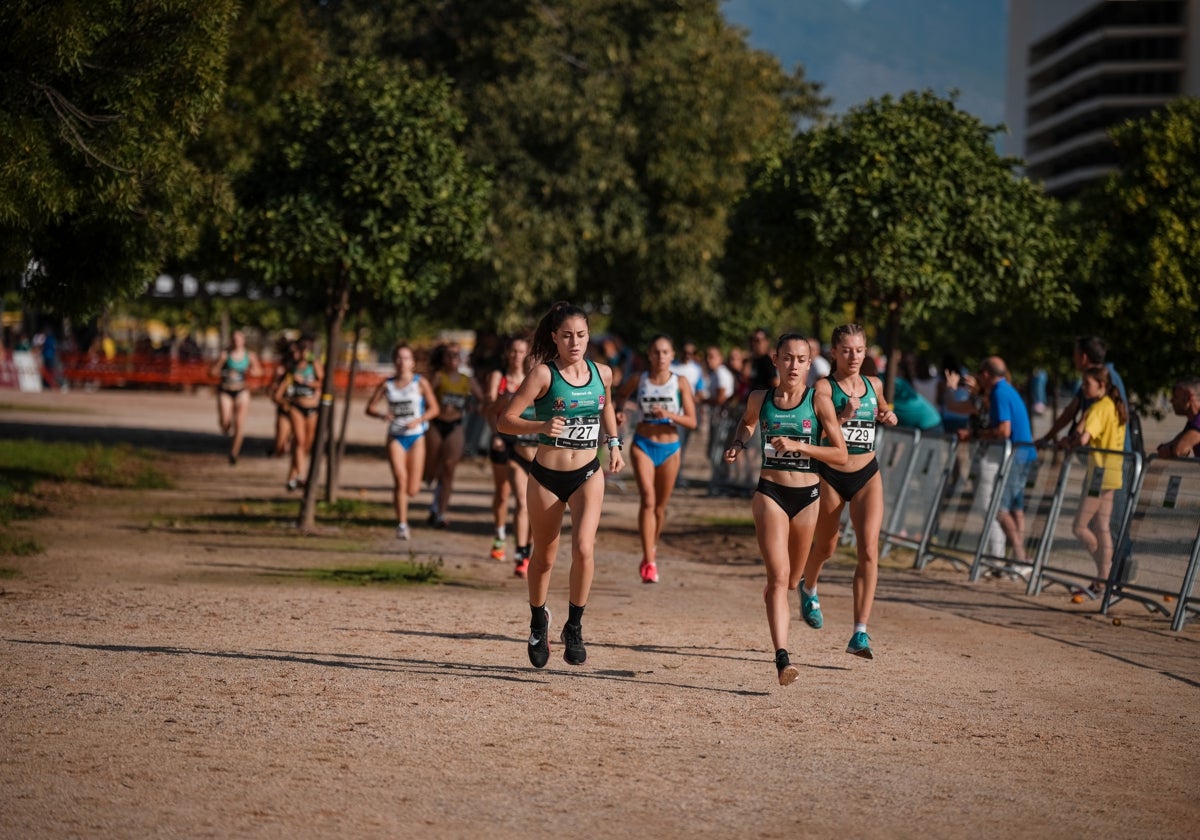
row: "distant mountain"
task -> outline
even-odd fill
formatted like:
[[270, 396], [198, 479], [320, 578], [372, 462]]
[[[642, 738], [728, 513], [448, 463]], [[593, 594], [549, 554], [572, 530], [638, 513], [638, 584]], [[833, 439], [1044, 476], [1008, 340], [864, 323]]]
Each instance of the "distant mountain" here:
[[724, 0], [722, 7], [727, 21], [748, 31], [749, 45], [775, 54], [787, 69], [803, 64], [807, 78], [823, 83], [825, 94], [833, 98], [832, 111], [839, 114], [871, 98], [928, 88], [940, 95], [947, 95], [951, 88], [959, 90], [958, 106], [991, 125], [1003, 123], [1008, 0]]

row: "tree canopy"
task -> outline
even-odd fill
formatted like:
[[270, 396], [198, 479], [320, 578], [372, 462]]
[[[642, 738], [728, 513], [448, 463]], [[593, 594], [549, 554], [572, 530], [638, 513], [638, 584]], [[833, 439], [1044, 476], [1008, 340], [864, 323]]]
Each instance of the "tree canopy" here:
[[1184, 97], [1142, 119], [1127, 121], [1110, 131], [1118, 153], [1118, 170], [1080, 195], [1069, 216], [1080, 243], [1077, 271], [1082, 310], [1079, 322], [1082, 330], [1104, 336], [1112, 359], [1132, 392], [1147, 396], [1171, 387], [1176, 379], [1197, 373], [1200, 368], [1200, 99]]
[[[343, 320], [349, 307], [370, 304], [387, 309], [421, 306], [458, 274], [465, 263], [482, 255], [488, 183], [482, 173], [470, 165], [457, 142], [465, 121], [451, 101], [449, 84], [443, 80], [417, 78], [401, 65], [369, 59], [334, 60], [322, 69], [318, 87], [296, 91], [284, 98], [279, 142], [264, 151], [248, 175], [240, 180], [239, 209], [230, 244], [242, 269], [267, 283], [290, 288], [295, 296], [324, 309], [326, 328], [326, 374], [315, 451], [320, 452], [330, 424], [333, 375]], [[314, 459], [305, 495], [301, 524], [312, 525], [318, 459]]]
[[961, 352], [1020, 351], [992, 344], [1001, 334], [979, 331], [980, 320], [1000, 312], [1013, 321], [1022, 315], [1070, 312], [1075, 299], [1060, 277], [1065, 243], [1056, 226], [1057, 204], [1032, 183], [1014, 174], [1014, 161], [997, 155], [990, 138], [992, 130], [945, 98], [927, 92], [869, 101], [837, 119], [799, 134], [789, 149], [765, 163], [735, 218], [730, 272], [774, 286], [784, 298], [811, 300], [818, 311], [838, 312], [846, 301], [853, 305], [852, 317], [866, 324], [886, 325], [885, 348], [898, 354], [901, 330], [909, 343], [953, 335]]
[[186, 145], [221, 100], [228, 28], [234, 14], [235, 0], [173, 0], [153, 4], [106, 0], [83, 3], [11, 0], [0, 9], [0, 153], [0, 272], [11, 278], [26, 276], [25, 296], [32, 304], [67, 315], [93, 313], [114, 297], [143, 288], [169, 256], [194, 248], [198, 231], [196, 209], [212, 185], [185, 154]]
[[442, 302], [446, 308], [467, 306], [494, 315], [503, 329], [520, 326], [549, 300], [566, 297], [610, 307], [614, 321], [692, 321], [721, 306], [722, 286], [715, 265], [723, 250], [728, 209], [744, 187], [748, 164], [765, 150], [788, 141], [796, 114], [815, 115], [822, 101], [800, 72], [787, 75], [772, 56], [747, 48], [744, 34], [725, 23], [716, 0], [665, 4], [648, 0], [516, 0], [484, 4], [459, 0], [401, 4], [344, 3], [328, 6], [346, 49], [370, 49], [419, 61], [429, 71], [453, 78], [469, 123], [467, 143], [471, 160], [492, 170], [497, 185], [490, 208], [488, 259], [475, 267], [470, 284]]

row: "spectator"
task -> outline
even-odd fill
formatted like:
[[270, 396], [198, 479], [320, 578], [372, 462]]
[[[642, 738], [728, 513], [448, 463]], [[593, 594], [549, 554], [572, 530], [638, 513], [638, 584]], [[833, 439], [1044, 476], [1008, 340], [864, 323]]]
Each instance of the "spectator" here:
[[828, 376], [831, 371], [831, 365], [829, 360], [823, 353], [819, 339], [810, 337], [808, 341], [811, 359], [807, 383], [808, 387], [813, 387], [817, 381]]
[[[671, 372], [686, 380], [691, 387], [691, 391], [698, 405], [706, 396], [704, 392], [705, 384], [704, 369], [699, 360], [697, 347], [694, 341], [683, 342], [683, 361], [672, 361], [669, 368]], [[691, 435], [700, 426], [694, 425], [690, 428], [680, 425], [677, 429], [680, 444], [681, 460], [685, 455]], [[680, 471], [678, 480], [682, 483], [682, 471]]]
[[914, 360], [911, 354], [904, 354], [901, 360], [899, 375], [895, 380], [892, 409], [898, 418], [898, 427], [913, 428], [929, 434], [940, 434], [943, 430], [941, 417], [936, 407], [915, 389]]
[[736, 378], [734, 372], [726, 365], [722, 351], [717, 345], [711, 345], [706, 349], [705, 358], [705, 380], [704, 397], [707, 403], [715, 409], [734, 398], [736, 394]]
[[1108, 452], [1121, 449], [1125, 438], [1125, 425], [1128, 416], [1126, 406], [1111, 381], [1108, 368], [1098, 365], [1085, 369], [1081, 385], [1081, 394], [1089, 403], [1089, 407], [1073, 430], [1069, 440], [1070, 444], [1103, 451], [1093, 451], [1088, 457], [1088, 468], [1083, 481], [1083, 493], [1072, 530], [1096, 563], [1097, 577], [1086, 590], [1075, 595], [1075, 603], [1083, 602], [1085, 595], [1097, 596], [1102, 593], [1111, 569], [1113, 550], [1113, 538], [1110, 525], [1115, 493], [1123, 484], [1123, 458]]
[[1171, 402], [1174, 414], [1187, 418], [1183, 429], [1171, 440], [1159, 445], [1156, 451], [1159, 457], [1168, 458], [1200, 457], [1200, 377], [1188, 377], [1178, 381], [1174, 387]]
[[776, 387], [779, 383], [779, 376], [772, 359], [771, 348], [771, 339], [767, 331], [760, 327], [753, 332], [750, 337], [749, 390], [764, 390]]
[[[988, 425], [976, 430], [967, 429], [957, 432], [959, 440], [1010, 441], [1014, 444], [1032, 444], [1032, 436], [1029, 414], [1020, 395], [1008, 380], [1008, 370], [1002, 358], [993, 355], [982, 362], [976, 379], [978, 391], [988, 397]], [[987, 552], [995, 557], [1005, 557], [1004, 538], [1008, 539], [1015, 563], [1028, 564], [1025, 552], [1024, 489], [1026, 478], [1038, 455], [1032, 446], [1018, 446], [1014, 452], [996, 518], [987, 536]], [[1001, 464], [996, 448], [991, 448], [980, 461], [978, 486], [975, 495], [977, 505], [988, 506]], [[962, 379], [956, 371], [946, 371], [948, 388], [956, 389]], [[971, 404], [951, 403], [949, 407], [958, 412], [971, 411]]]

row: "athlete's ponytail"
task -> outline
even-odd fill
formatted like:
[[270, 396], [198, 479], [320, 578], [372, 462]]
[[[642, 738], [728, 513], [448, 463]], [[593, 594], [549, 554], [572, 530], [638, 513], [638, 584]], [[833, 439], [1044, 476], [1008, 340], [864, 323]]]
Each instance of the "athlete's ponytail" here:
[[566, 301], [558, 301], [552, 305], [536, 326], [533, 337], [530, 353], [536, 363], [547, 362], [556, 358], [558, 354], [557, 346], [553, 335], [565, 320], [572, 317], [581, 317], [587, 322], [587, 315], [584, 310]]

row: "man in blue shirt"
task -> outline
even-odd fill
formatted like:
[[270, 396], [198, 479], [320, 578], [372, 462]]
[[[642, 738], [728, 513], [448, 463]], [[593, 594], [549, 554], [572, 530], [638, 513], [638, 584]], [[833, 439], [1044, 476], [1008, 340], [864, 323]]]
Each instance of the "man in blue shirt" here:
[[[1010, 441], [1014, 444], [1033, 444], [1031, 424], [1027, 408], [1019, 393], [1009, 382], [1006, 364], [999, 356], [990, 356], [982, 362], [976, 379], [979, 393], [988, 394], [989, 412], [987, 427], [976, 430], [964, 429], [957, 432], [960, 440]], [[1032, 445], [1017, 446], [1013, 454], [996, 519], [1004, 535], [988, 534], [988, 553], [994, 556], [1004, 556], [1003, 538], [1007, 537], [1013, 553], [1012, 559], [1018, 563], [1028, 563], [1025, 551], [1024, 487], [1031, 467], [1038, 457]], [[986, 457], [980, 464], [980, 476], [977, 497], [987, 501], [1000, 463]]]

